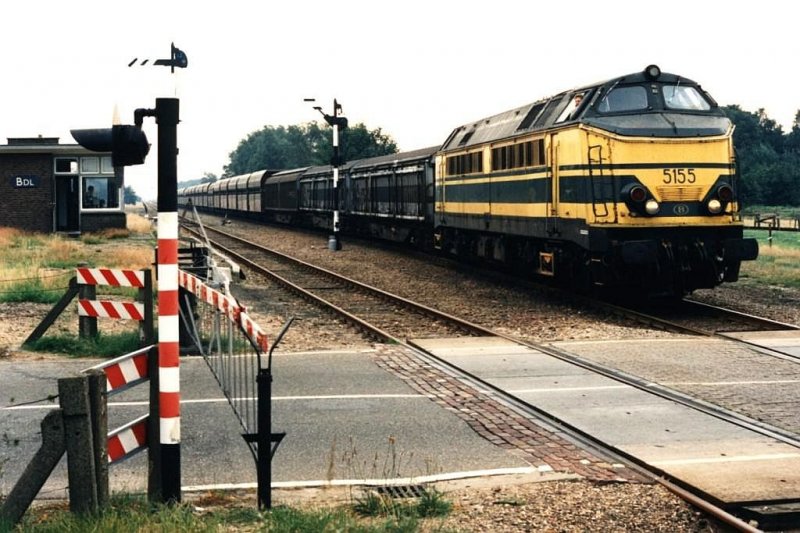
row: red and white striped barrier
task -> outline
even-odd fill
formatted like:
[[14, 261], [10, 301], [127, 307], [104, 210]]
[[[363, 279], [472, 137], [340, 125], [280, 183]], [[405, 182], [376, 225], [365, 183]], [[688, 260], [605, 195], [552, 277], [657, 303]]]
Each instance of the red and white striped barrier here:
[[259, 348], [262, 352], [266, 352], [269, 348], [267, 336], [255, 322], [249, 316], [243, 309], [240, 313], [240, 324], [247, 335]]
[[106, 394], [110, 396], [148, 379], [148, 360], [149, 352], [155, 346], [151, 345], [130, 353], [102, 363], [94, 366], [86, 370], [102, 370], [106, 376], [107, 382]]
[[238, 304], [235, 299], [226, 295], [219, 291], [208, 286], [195, 276], [183, 271], [179, 271], [179, 285], [200, 299], [228, 316], [230, 320], [239, 325], [252, 341], [263, 351], [268, 350], [268, 341], [267, 336], [254, 320], [248, 316], [244, 307]]
[[144, 321], [144, 304], [137, 302], [124, 302], [93, 300], [80, 299], [78, 309], [79, 316], [83, 316], [99, 318], [104, 318], [123, 319], [140, 321]]
[[206, 303], [227, 315], [232, 321], [237, 322], [241, 308], [236, 300], [215, 289], [208, 286], [195, 276], [183, 271], [179, 271], [179, 282], [180, 286], [196, 296]]
[[144, 288], [144, 276], [143, 271], [100, 268], [77, 268], [77, 283], [87, 285], [102, 285]]
[[147, 447], [147, 425], [148, 415], [145, 415], [109, 433], [108, 444], [108, 463], [111, 464], [121, 461], [132, 456]]

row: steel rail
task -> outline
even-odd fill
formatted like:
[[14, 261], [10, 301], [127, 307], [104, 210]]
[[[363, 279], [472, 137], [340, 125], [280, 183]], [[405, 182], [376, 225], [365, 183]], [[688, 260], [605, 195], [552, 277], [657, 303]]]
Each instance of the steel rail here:
[[[777, 349], [731, 335], [731, 331], [718, 330], [713, 331], [685, 324], [617, 304], [594, 299], [590, 299], [586, 303], [606, 309], [649, 325], [657, 325], [678, 333], [686, 333], [694, 335], [722, 339], [758, 348], [766, 355], [779, 358], [787, 361], [800, 364], [800, 357]], [[680, 302], [685, 305], [706, 311], [712, 311], [721, 316], [727, 315], [739, 319], [771, 328], [761, 331], [793, 331], [800, 330], [800, 326], [753, 315], [692, 300], [684, 299]]]

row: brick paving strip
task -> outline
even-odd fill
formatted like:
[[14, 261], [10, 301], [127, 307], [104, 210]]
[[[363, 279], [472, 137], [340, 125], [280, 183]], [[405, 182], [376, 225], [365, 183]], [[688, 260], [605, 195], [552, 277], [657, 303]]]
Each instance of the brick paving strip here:
[[378, 345], [372, 356], [377, 365], [402, 379], [415, 390], [430, 397], [434, 401], [463, 420], [476, 432], [490, 442], [513, 453], [543, 471], [552, 471], [577, 474], [591, 481], [602, 481], [650, 482], [646, 478], [623, 465], [613, 464], [576, 445], [507, 406], [423, 361], [408, 350], [396, 345]]

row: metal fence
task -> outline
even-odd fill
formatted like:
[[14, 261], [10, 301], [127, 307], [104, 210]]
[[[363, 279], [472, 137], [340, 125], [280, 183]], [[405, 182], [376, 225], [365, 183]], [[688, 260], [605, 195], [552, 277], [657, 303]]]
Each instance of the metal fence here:
[[[259, 491], [259, 506], [270, 508], [271, 459], [277, 446], [286, 433], [271, 433], [271, 350], [265, 354], [268, 348], [267, 337], [237, 301], [227, 293], [225, 280], [214, 286], [213, 282], [205, 282], [197, 276], [181, 270], [179, 275], [181, 319], [181, 349], [202, 355], [228, 401], [243, 430], [243, 436], [248, 445], [257, 465]], [[290, 319], [273, 344], [273, 349], [290, 325]]]

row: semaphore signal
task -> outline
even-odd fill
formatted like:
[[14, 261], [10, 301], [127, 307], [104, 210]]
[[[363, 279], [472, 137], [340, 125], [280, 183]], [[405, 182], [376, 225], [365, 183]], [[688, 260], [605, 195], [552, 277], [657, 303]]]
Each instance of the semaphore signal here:
[[[171, 43], [171, 55], [170, 59], [159, 59], [153, 62], [153, 66], [168, 66], [171, 68], [171, 72], [174, 73], [175, 68], [186, 68], [188, 65], [188, 59], [185, 53], [181, 50], [175, 47], [174, 43]], [[128, 67], [134, 66], [139, 61], [138, 57], [132, 60], [128, 63]], [[149, 61], [149, 59], [143, 59], [138, 66], [145, 66]]]

